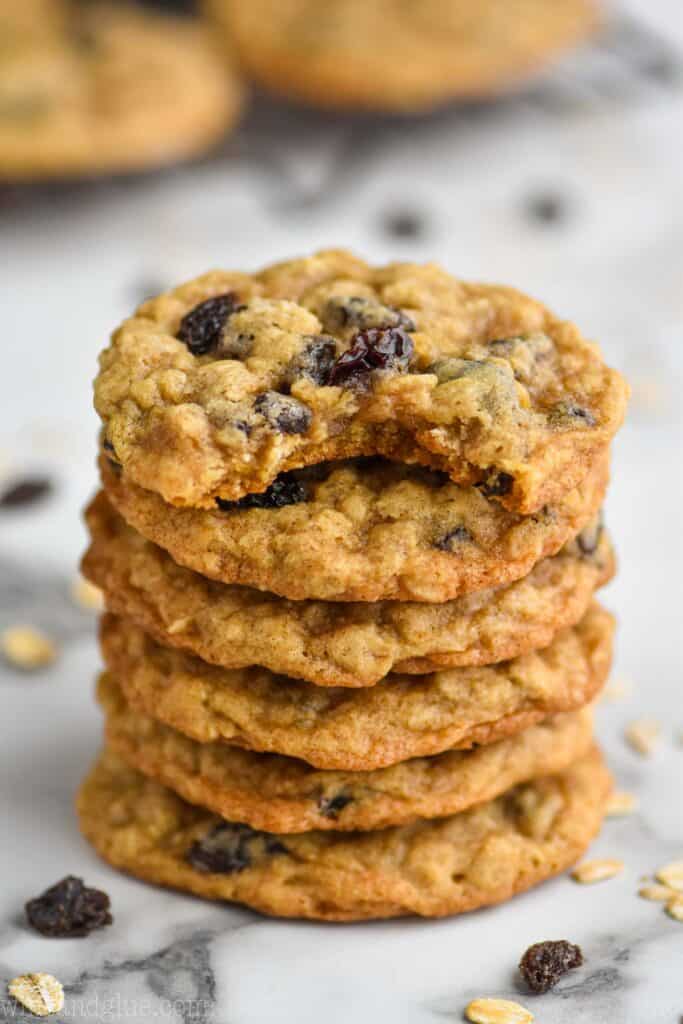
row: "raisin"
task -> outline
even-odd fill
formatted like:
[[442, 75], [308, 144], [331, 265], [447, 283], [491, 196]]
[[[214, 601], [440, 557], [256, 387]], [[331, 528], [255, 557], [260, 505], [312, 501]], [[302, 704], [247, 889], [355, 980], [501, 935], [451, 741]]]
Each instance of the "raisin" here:
[[335, 296], [328, 300], [323, 313], [323, 322], [330, 329], [338, 329], [350, 326], [365, 330], [372, 328], [401, 328], [408, 332], [413, 332], [416, 328], [414, 321], [400, 309], [392, 306], [387, 306], [377, 300], [360, 296], [340, 297]]
[[544, 993], [551, 989], [565, 973], [582, 965], [583, 957], [580, 947], [565, 940], [543, 941], [532, 945], [527, 949], [519, 963], [519, 970], [531, 990], [537, 993]]
[[506, 472], [490, 469], [485, 480], [476, 485], [481, 492], [486, 497], [500, 497], [509, 494], [512, 489], [514, 482], [514, 477]]
[[296, 380], [303, 378], [309, 380], [318, 385], [325, 385], [336, 358], [336, 343], [333, 338], [323, 335], [311, 337], [305, 347], [291, 360], [286, 369], [283, 381], [283, 385], [288, 391]]
[[599, 518], [587, 526], [576, 536], [575, 541], [580, 553], [585, 556], [590, 556], [594, 554], [598, 547], [603, 533], [604, 527], [601, 519]]
[[105, 892], [85, 886], [82, 879], [74, 876], [67, 876], [37, 897], [26, 903], [25, 909], [29, 924], [41, 934], [52, 937], [75, 937], [84, 936], [94, 930], [112, 923], [109, 897]]
[[567, 421], [574, 421], [577, 425], [591, 427], [595, 426], [596, 422], [594, 415], [588, 410], [581, 406], [572, 402], [566, 401], [559, 403], [553, 407], [548, 415], [551, 422], [567, 425]]
[[40, 501], [49, 495], [53, 489], [52, 482], [46, 477], [28, 477], [9, 486], [0, 496], [0, 508], [13, 508], [31, 504]]
[[187, 860], [196, 870], [207, 873], [234, 874], [249, 868], [256, 860], [263, 857], [287, 852], [285, 846], [272, 835], [257, 831], [244, 824], [233, 824], [227, 822], [216, 826], [203, 838], [192, 845], [186, 855]]
[[566, 219], [569, 211], [567, 202], [558, 194], [548, 193], [540, 193], [527, 199], [526, 210], [529, 218], [538, 224], [547, 225], [558, 223]]
[[383, 220], [383, 230], [391, 237], [398, 239], [417, 239], [427, 234], [427, 221], [419, 212], [408, 209], [397, 209], [387, 213]]
[[468, 529], [463, 525], [459, 525], [434, 541], [433, 546], [439, 550], [448, 551], [452, 551], [455, 544], [472, 541], [472, 536]]
[[308, 500], [308, 492], [305, 486], [295, 478], [287, 474], [281, 474], [264, 492], [248, 494], [237, 500], [233, 501], [217, 498], [216, 502], [219, 509], [223, 511], [256, 508], [266, 509], [281, 508], [289, 505], [301, 503]]
[[310, 426], [312, 418], [312, 412], [306, 405], [294, 398], [275, 391], [267, 391], [258, 395], [254, 403], [254, 410], [263, 416], [269, 425], [281, 433], [288, 434], [304, 434]]
[[239, 305], [234, 293], [229, 292], [205, 300], [197, 305], [182, 318], [177, 336], [187, 347], [192, 354], [199, 355], [205, 354], [215, 349], [220, 342], [223, 329], [228, 319], [232, 314], [245, 308], [243, 305]]
[[326, 818], [336, 820], [343, 809], [353, 802], [353, 797], [347, 794], [341, 792], [332, 797], [321, 796], [318, 800], [318, 808], [321, 815]]
[[359, 383], [373, 371], [390, 369], [402, 373], [408, 366], [413, 354], [413, 341], [402, 328], [381, 328], [361, 331], [354, 336], [351, 347], [336, 360], [330, 372], [328, 383], [332, 386]]

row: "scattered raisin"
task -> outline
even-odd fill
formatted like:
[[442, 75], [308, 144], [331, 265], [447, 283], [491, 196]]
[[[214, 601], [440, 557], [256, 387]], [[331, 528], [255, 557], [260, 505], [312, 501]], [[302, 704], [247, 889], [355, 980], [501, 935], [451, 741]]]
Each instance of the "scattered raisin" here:
[[514, 477], [506, 472], [490, 469], [485, 480], [476, 485], [485, 497], [500, 497], [509, 494], [512, 489], [514, 482]]
[[28, 505], [40, 501], [49, 495], [53, 489], [53, 483], [46, 477], [29, 477], [11, 484], [7, 488], [0, 496], [0, 508], [13, 508]]
[[527, 949], [519, 963], [519, 969], [530, 989], [537, 993], [544, 993], [551, 989], [565, 973], [582, 965], [583, 957], [580, 947], [565, 940], [543, 941], [532, 945]]
[[439, 550], [448, 551], [452, 551], [455, 544], [472, 541], [472, 536], [468, 529], [463, 525], [459, 525], [434, 541], [433, 546]]
[[360, 296], [334, 296], [327, 301], [322, 317], [324, 324], [330, 329], [338, 329], [351, 326], [364, 330], [375, 328], [401, 328], [409, 333], [416, 329], [414, 321], [400, 309], [385, 305], [377, 300]]
[[358, 382], [375, 370], [391, 369], [402, 373], [408, 366], [413, 354], [413, 341], [401, 327], [363, 330], [354, 336], [351, 347], [337, 359], [331, 370], [328, 383], [333, 386], [353, 384]]
[[526, 203], [526, 209], [529, 219], [544, 226], [558, 223], [566, 219], [569, 211], [567, 202], [559, 194], [547, 193], [540, 193], [529, 198]]
[[282, 386], [289, 390], [296, 380], [303, 378], [309, 380], [318, 385], [325, 385], [336, 358], [336, 344], [335, 339], [324, 335], [310, 337], [305, 347], [291, 360], [286, 369]]
[[281, 508], [289, 505], [301, 503], [308, 500], [308, 492], [305, 486], [291, 475], [282, 473], [264, 492], [248, 494], [237, 500], [233, 501], [217, 498], [216, 502], [219, 509], [223, 511], [256, 508], [266, 509]]
[[234, 313], [246, 307], [239, 305], [234, 293], [230, 292], [204, 300], [187, 313], [181, 320], [178, 335], [179, 340], [185, 343], [191, 353], [195, 355], [207, 354], [218, 346], [223, 329], [228, 319]]
[[336, 820], [343, 809], [353, 802], [353, 797], [347, 794], [341, 792], [332, 797], [327, 797], [321, 796], [318, 800], [318, 808], [321, 815], [326, 818]]
[[112, 923], [109, 897], [105, 892], [85, 886], [82, 879], [74, 876], [67, 876], [37, 897], [26, 903], [25, 910], [30, 925], [42, 934], [51, 937], [75, 937], [84, 936], [94, 930]]
[[207, 873], [233, 874], [241, 872], [263, 857], [287, 852], [285, 846], [272, 835], [254, 830], [246, 825], [225, 822], [216, 826], [203, 838], [193, 843], [186, 855], [187, 860], [196, 870]]
[[311, 410], [305, 404], [290, 396], [284, 395], [276, 391], [267, 391], [258, 395], [254, 403], [254, 410], [263, 416], [271, 427], [284, 434], [304, 434], [309, 429], [312, 418]]
[[391, 237], [399, 239], [418, 239], [427, 233], [427, 221], [419, 212], [408, 209], [389, 211], [384, 217], [383, 222], [384, 231]]

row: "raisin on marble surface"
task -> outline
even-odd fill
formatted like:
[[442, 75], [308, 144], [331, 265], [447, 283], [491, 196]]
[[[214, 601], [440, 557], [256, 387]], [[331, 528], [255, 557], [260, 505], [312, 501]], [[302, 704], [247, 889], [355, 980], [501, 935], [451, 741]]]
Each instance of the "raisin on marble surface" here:
[[233, 874], [243, 871], [259, 860], [272, 855], [286, 853], [286, 847], [272, 835], [257, 831], [244, 824], [235, 824], [227, 822], [216, 826], [203, 838], [193, 843], [186, 855], [187, 862], [197, 870], [206, 873]]
[[566, 220], [569, 213], [569, 204], [560, 194], [549, 192], [540, 192], [526, 199], [526, 212], [529, 219], [537, 224], [552, 225]]
[[583, 965], [583, 956], [580, 947], [565, 940], [554, 940], [535, 943], [527, 949], [519, 964], [519, 970], [531, 990], [539, 994], [549, 991], [566, 972]]
[[246, 307], [239, 304], [234, 293], [230, 292], [205, 300], [197, 305], [182, 318], [178, 332], [178, 337], [194, 355], [202, 355], [210, 352], [218, 346], [224, 326], [231, 314]]
[[238, 500], [232, 501], [216, 498], [217, 507], [222, 511], [229, 511], [254, 508], [267, 509], [274, 509], [304, 502], [308, 499], [308, 492], [304, 484], [289, 474], [280, 474], [264, 492], [248, 494]]
[[428, 232], [428, 223], [426, 217], [417, 210], [406, 208], [402, 209], [398, 208], [386, 213], [383, 219], [382, 225], [386, 234], [393, 238], [404, 240], [413, 240], [425, 236]]
[[37, 502], [48, 496], [53, 491], [53, 484], [49, 478], [42, 476], [35, 476], [21, 479], [9, 484], [0, 495], [0, 508], [5, 509], [23, 507]]
[[375, 370], [392, 370], [403, 373], [407, 368], [414, 352], [412, 338], [401, 328], [374, 328], [359, 332], [353, 337], [351, 347], [337, 359], [331, 370], [328, 383], [334, 386], [352, 384], [362, 382]]
[[30, 925], [41, 934], [51, 937], [83, 937], [94, 930], [112, 923], [109, 897], [105, 892], [85, 886], [81, 878], [69, 875], [48, 889], [39, 896], [26, 903], [25, 910]]

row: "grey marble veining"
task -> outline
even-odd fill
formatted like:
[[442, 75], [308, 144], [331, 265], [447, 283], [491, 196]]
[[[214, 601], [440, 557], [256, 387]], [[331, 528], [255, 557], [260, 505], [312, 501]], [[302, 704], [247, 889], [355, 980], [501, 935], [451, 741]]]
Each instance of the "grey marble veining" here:
[[[461, 1020], [463, 1008], [476, 995], [494, 995], [520, 1000], [545, 1024], [678, 1024], [683, 1014], [683, 926], [637, 895], [640, 877], [683, 853], [683, 713], [680, 696], [683, 662], [683, 545], [681, 539], [683, 416], [679, 397], [683, 388], [683, 94], [681, 83], [683, 32], [677, 0], [637, 1], [618, 8], [607, 34], [516, 97], [490, 106], [451, 110], [424, 119], [326, 118], [259, 99], [239, 132], [216, 158], [160, 177], [0, 197], [2, 401], [0, 405], [0, 473], [50, 472], [57, 491], [33, 510], [0, 515], [0, 628], [22, 620], [37, 624], [58, 638], [62, 654], [54, 668], [26, 677], [0, 665], [0, 811], [0, 981], [25, 971], [48, 970], [66, 985], [65, 1022], [171, 1021], [180, 1024], [371, 1024], [431, 1024]], [[437, 259], [464, 277], [506, 280], [543, 297], [600, 340], [610, 360], [632, 377], [634, 396], [628, 423], [615, 445], [613, 481], [605, 512], [621, 558], [621, 574], [604, 592], [620, 623], [615, 674], [628, 684], [624, 700], [599, 706], [598, 731], [619, 786], [639, 797], [637, 814], [607, 822], [593, 853], [624, 858], [625, 874], [601, 885], [580, 888], [565, 875], [501, 907], [439, 922], [406, 921], [343, 926], [271, 921], [241, 909], [212, 905], [135, 882], [101, 864], [78, 834], [72, 796], [100, 741], [101, 723], [91, 695], [98, 664], [94, 616], [73, 607], [69, 590], [85, 537], [79, 513], [94, 484], [95, 419], [88, 384], [108, 331], [143, 295], [214, 265], [249, 267], [324, 245], [348, 245], [374, 259]], [[82, 940], [49, 940], [31, 933], [23, 922], [22, 903], [70, 871], [111, 893], [115, 924]], [[523, 993], [515, 967], [522, 952], [533, 941], [563, 936], [581, 944], [587, 961], [552, 992], [536, 998]], [[662, 722], [662, 740], [652, 759], [639, 758], [622, 740], [625, 724], [645, 714]], [[0, 1021], [34, 1020], [1, 993]]]

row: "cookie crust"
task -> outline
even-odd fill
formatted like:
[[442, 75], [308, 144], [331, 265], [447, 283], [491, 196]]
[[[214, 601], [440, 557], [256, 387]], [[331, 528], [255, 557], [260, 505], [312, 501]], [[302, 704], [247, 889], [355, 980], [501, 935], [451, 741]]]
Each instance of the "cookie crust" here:
[[128, 706], [114, 677], [104, 674], [98, 683], [98, 698], [106, 714], [106, 744], [131, 767], [166, 786], [191, 803], [204, 807], [221, 817], [272, 833], [296, 833], [314, 830], [353, 831], [408, 824], [420, 818], [443, 817], [495, 798], [516, 784], [563, 770], [587, 753], [592, 743], [592, 713], [590, 709], [553, 716], [510, 738], [468, 751], [448, 751], [430, 758], [419, 758], [372, 772], [333, 772], [316, 770], [301, 760], [243, 750], [219, 742], [200, 744]]
[[410, 758], [490, 743], [516, 733], [555, 712], [577, 710], [592, 700], [606, 679], [611, 657], [613, 619], [595, 603], [577, 626], [559, 634], [548, 648], [493, 666], [453, 669], [422, 676], [391, 675], [374, 687], [359, 689], [323, 687], [273, 674], [263, 669], [227, 670], [211, 666], [190, 655], [159, 646], [138, 627], [108, 614], [102, 621], [101, 642], [105, 662], [131, 706], [202, 743], [220, 740], [252, 750], [273, 752], [299, 758], [319, 768], [364, 771], [385, 767]]
[[528, 576], [506, 587], [492, 588], [440, 605], [408, 602], [340, 603], [308, 601], [293, 602], [258, 590], [214, 582], [176, 564], [167, 553], [135, 532], [115, 511], [102, 491], [85, 512], [92, 541], [82, 563], [83, 574], [104, 592], [108, 609], [132, 620], [163, 645], [183, 649], [207, 662], [231, 669], [257, 665], [320, 685], [357, 687], [373, 685], [392, 671], [421, 674], [443, 668], [495, 663], [547, 645], [558, 631], [576, 624], [586, 611], [596, 588], [607, 582], [615, 572], [614, 556], [609, 538], [599, 525], [593, 526], [553, 557], [538, 563]]
[[602, 459], [624, 416], [627, 388], [620, 375], [605, 365], [596, 346], [584, 340], [576, 327], [558, 319], [540, 303], [508, 287], [463, 283], [435, 265], [397, 264], [374, 268], [344, 251], [330, 251], [269, 267], [252, 275], [215, 270], [145, 304], [115, 332], [101, 357], [94, 398], [111, 454], [122, 465], [123, 479], [159, 493], [171, 505], [207, 508], [267, 489], [280, 473], [329, 460], [378, 454], [403, 463], [420, 463], [442, 471], [461, 485], [479, 484], [506, 507], [527, 515], [560, 500]]
[[566, 771], [513, 789], [499, 798], [451, 817], [367, 833], [314, 832], [268, 840], [268, 834], [238, 835], [243, 855], [239, 868], [228, 875], [199, 870], [187, 860], [189, 851], [224, 821], [185, 802], [168, 790], [128, 768], [115, 754], [105, 751], [80, 789], [77, 809], [83, 833], [107, 862], [142, 879], [208, 898], [240, 902], [269, 915], [347, 921], [417, 914], [428, 917], [445, 916], [501, 902], [568, 868], [579, 858], [600, 828], [612, 781], [596, 748]]
[[607, 457], [602, 458], [584, 481], [558, 504], [529, 517], [511, 513], [473, 487], [462, 488], [432, 471], [379, 460], [352, 460], [324, 467], [324, 479], [316, 479], [323, 469], [304, 473], [306, 500], [279, 508], [236, 508], [210, 511], [169, 506], [155, 493], [127, 482], [108, 458], [99, 459], [103, 485], [114, 507], [138, 532], [170, 553], [174, 561], [211, 579], [262, 589], [293, 600], [368, 601], [392, 600], [440, 603], [492, 586], [500, 586], [527, 575], [536, 563], [556, 552], [597, 516], [604, 497], [608, 476]]

